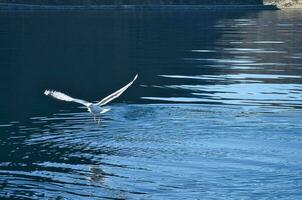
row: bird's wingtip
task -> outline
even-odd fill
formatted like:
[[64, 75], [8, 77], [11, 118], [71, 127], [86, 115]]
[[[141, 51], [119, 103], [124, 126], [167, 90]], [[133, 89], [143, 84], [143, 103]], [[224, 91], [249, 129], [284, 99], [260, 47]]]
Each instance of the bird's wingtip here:
[[51, 90], [45, 90], [44, 93], [45, 95], [49, 95], [51, 92]]

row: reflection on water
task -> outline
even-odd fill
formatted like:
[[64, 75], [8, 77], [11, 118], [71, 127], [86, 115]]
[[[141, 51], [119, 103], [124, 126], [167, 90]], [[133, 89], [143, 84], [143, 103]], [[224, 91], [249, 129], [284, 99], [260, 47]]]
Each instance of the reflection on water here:
[[[209, 12], [47, 12], [12, 12], [0, 14], [1, 67], [0, 86], [2, 93], [0, 103], [0, 197], [10, 199], [14, 197], [21, 199], [180, 199], [300, 199], [302, 195], [300, 189], [302, 185], [301, 164], [302, 127], [301, 123], [302, 41], [299, 35], [302, 31], [301, 16], [298, 12], [265, 11], [248, 13], [232, 12], [213, 13]], [[89, 100], [98, 100], [124, 85], [136, 73], [141, 74], [137, 83], [111, 105], [111, 110], [103, 115], [100, 125], [96, 124], [88, 113], [77, 105], [54, 101], [44, 96], [43, 91], [47, 88], [62, 90], [73, 96]]]
[[[295, 38], [296, 33], [301, 31], [301, 26], [297, 26], [297, 22], [293, 21], [291, 25], [297, 29], [289, 31], [284, 34], [281, 29], [277, 29], [278, 34], [271, 35], [270, 32], [280, 25], [281, 22], [273, 23], [270, 21], [263, 25], [263, 19], [269, 18], [273, 15], [265, 12], [260, 14], [261, 17], [250, 19], [230, 19], [217, 21], [213, 31], [223, 32], [222, 37], [215, 39], [215, 44], [209, 49], [205, 49], [202, 42], [199, 48], [189, 50], [185, 55], [183, 65], [189, 68], [198, 68], [200, 71], [192, 73], [188, 72], [176, 74], [171, 70], [169, 74], [161, 74], [158, 76], [168, 79], [158, 85], [152, 84], [151, 87], [172, 89], [184, 92], [179, 96], [174, 97], [168, 96], [159, 97], [155, 96], [151, 96], [141, 97], [144, 99], [178, 102], [190, 102], [195, 103], [206, 102], [228, 104], [260, 105], [265, 106], [276, 105], [284, 107], [301, 107], [301, 86], [302, 76], [300, 54], [301, 49], [299, 40], [295, 45], [290, 39]], [[260, 28], [254, 29], [260, 25]], [[277, 38], [279, 40], [270, 40]]]

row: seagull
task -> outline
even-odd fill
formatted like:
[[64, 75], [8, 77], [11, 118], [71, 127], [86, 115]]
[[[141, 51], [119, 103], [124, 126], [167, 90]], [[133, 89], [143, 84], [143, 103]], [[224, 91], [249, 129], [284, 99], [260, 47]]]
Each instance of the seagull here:
[[[96, 116], [98, 116], [110, 110], [111, 109], [105, 108], [102, 107], [107, 104], [113, 100], [117, 98], [132, 85], [137, 78], [138, 76], [138, 74], [136, 74], [133, 80], [126, 85], [120, 89], [104, 98], [100, 101], [96, 103], [92, 103], [81, 99], [74, 98], [63, 93], [58, 91], [52, 90], [45, 90], [44, 94], [47, 96], [51, 96], [56, 99], [69, 102], [73, 102], [81, 104], [85, 106], [88, 110], [94, 116], [94, 120], [96, 123]], [[100, 118], [97, 122], [99, 123], [100, 122]]]

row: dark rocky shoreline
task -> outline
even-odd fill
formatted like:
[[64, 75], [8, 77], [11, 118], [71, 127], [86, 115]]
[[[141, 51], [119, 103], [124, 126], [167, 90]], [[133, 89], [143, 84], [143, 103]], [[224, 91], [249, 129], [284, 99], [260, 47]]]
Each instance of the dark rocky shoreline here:
[[[218, 9], [222, 7], [234, 9], [235, 5], [237, 9], [277, 9], [273, 7], [284, 8], [302, 8], [302, 0], [0, 0], [0, 9], [88, 9], [86, 8], [95, 9], [108, 9], [112, 8], [117, 9], [144, 8], [148, 7], [149, 8], [153, 7], [154, 8], [171, 8], [175, 9], [187, 7], [192, 7], [192, 9], [203, 9], [216, 8]], [[55, 7], [60, 5], [60, 8]], [[197, 8], [193, 8], [194, 5]]]
[[179, 10], [226, 10], [233, 9], [240, 10], [244, 9], [251, 10], [274, 10], [278, 8], [273, 5], [263, 5], [259, 4], [253, 5], [231, 5], [233, 4], [227, 5], [209, 5], [179, 4], [171, 4], [167, 5], [167, 4], [158, 5], [154, 4], [140, 5], [141, 4], [135, 5], [126, 5], [122, 4], [118, 5], [114, 4], [110, 5], [109, 4], [103, 5], [38, 5], [26, 4], [4, 3], [0, 3], [0, 10], [156, 10], [160, 9]]
[[0, 3], [8, 3], [21, 4], [44, 5], [261, 5], [263, 4], [263, 0], [0, 0]]

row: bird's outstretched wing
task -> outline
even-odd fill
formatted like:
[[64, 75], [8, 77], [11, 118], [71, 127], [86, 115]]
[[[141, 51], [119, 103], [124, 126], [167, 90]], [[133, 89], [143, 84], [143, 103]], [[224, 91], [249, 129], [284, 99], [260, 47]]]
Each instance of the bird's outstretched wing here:
[[111, 94], [103, 99], [99, 102], [98, 101], [97, 105], [102, 106], [117, 98], [126, 90], [130, 87], [137, 78], [138, 76], [138, 75], [137, 73], [133, 80], [123, 87], [117, 91]]
[[73, 102], [81, 104], [85, 106], [89, 106], [90, 103], [84, 100], [74, 98], [67, 95], [61, 92], [51, 90], [47, 90], [43, 93], [48, 96], [52, 96], [54, 98], [65, 101], [69, 102]]

